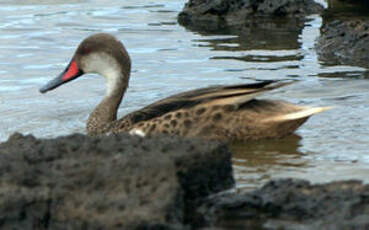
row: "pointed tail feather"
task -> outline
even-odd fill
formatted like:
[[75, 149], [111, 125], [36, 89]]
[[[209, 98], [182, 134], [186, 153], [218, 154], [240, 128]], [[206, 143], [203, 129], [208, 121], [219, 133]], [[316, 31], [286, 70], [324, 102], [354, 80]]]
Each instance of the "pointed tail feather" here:
[[298, 120], [304, 118], [306, 118], [318, 113], [328, 110], [333, 108], [334, 107], [330, 107], [326, 106], [328, 107], [304, 107], [304, 109], [300, 110], [300, 111], [274, 117], [270, 118], [264, 120], [264, 122], [281, 122], [285, 121]]

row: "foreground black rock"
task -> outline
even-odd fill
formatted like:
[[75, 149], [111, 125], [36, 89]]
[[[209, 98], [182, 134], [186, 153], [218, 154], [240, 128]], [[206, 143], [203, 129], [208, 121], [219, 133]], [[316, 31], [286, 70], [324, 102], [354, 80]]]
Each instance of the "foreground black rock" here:
[[292, 17], [296, 19], [302, 19], [307, 15], [323, 12], [323, 7], [319, 4], [312, 0], [266, 0], [262, 1], [256, 0], [190, 0], [186, 4], [182, 12], [178, 16], [179, 23], [192, 29], [200, 28], [203, 29], [213, 31], [230, 27], [251, 27], [255, 18], [259, 24], [263, 23], [262, 18], [283, 17]]
[[187, 211], [196, 204], [199, 199], [213, 193], [229, 188], [233, 183], [230, 152], [223, 144], [165, 137], [148, 138], [144, 139], [123, 134], [109, 137], [91, 138], [79, 134], [47, 140], [37, 139], [32, 136], [23, 136], [15, 133], [7, 142], [0, 145], [0, 205], [0, 229], [142, 229], [182, 229], [187, 217]]
[[252, 229], [277, 230], [287, 229], [306, 230], [329, 229], [335, 230], [356, 229], [369, 229], [369, 185], [364, 185], [357, 181], [344, 181], [318, 185], [311, 185], [308, 181], [302, 180], [283, 179], [269, 182], [261, 188], [252, 192], [243, 194], [227, 194], [209, 199], [197, 210], [204, 217], [202, 225], [208, 225], [217, 226], [217, 229]]
[[123, 134], [115, 136], [89, 138], [79, 134], [47, 140], [16, 134], [0, 146], [0, 229], [27, 230], [40, 230], [127, 229], [293, 229], [369, 229], [369, 185], [363, 185], [357, 181], [345, 181], [313, 186], [307, 181], [290, 179], [271, 181], [261, 188], [252, 192], [240, 194], [229, 193], [215, 194], [232, 186], [233, 182], [230, 153], [225, 145], [215, 142], [204, 142], [200, 140], [187, 140], [162, 136], [144, 139]]
[[345, 19], [339, 19], [326, 22], [321, 30], [322, 34], [316, 45], [316, 49], [320, 60], [330, 64], [341, 64], [359, 66], [369, 68], [369, 19]]

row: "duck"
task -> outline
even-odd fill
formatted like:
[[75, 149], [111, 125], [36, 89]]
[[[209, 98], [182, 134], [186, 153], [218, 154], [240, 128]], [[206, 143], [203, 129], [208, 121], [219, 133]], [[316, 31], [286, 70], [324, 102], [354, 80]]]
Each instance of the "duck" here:
[[98, 33], [89, 36], [82, 41], [76, 50], [71, 60], [63, 72], [39, 89], [40, 93], [45, 93], [88, 73], [94, 73], [105, 77], [105, 95], [101, 101], [88, 117], [86, 128], [87, 134], [91, 136], [113, 134], [124, 132], [141, 136], [148, 136], [160, 134], [175, 135], [190, 138], [200, 138], [224, 141], [245, 141], [266, 138], [280, 138], [293, 133], [312, 115], [329, 109], [329, 107], [311, 107], [297, 105], [283, 101], [255, 98], [261, 94], [288, 85], [294, 82], [279, 80], [265, 80], [254, 83], [212, 86], [179, 93], [160, 100], [128, 114], [117, 120], [117, 112], [128, 86], [131, 70], [131, 59], [124, 45], [113, 35], [106, 33]]

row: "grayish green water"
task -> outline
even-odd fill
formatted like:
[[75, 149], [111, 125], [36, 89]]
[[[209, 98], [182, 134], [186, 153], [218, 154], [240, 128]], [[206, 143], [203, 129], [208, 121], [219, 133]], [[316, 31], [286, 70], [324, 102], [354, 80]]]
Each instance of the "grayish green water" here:
[[279, 28], [273, 28], [242, 36], [228, 35], [204, 35], [189, 31], [177, 24], [176, 16], [185, 4], [184, 0], [171, 1], [167, 0], [129, 0], [121, 1], [85, 0], [61, 1], [57, 0], [17, 1], [2, 1], [0, 8], [0, 141], [5, 141], [12, 132], [31, 133], [38, 137], [51, 137], [84, 131], [84, 125], [88, 115], [99, 101], [104, 93], [103, 78], [89, 75], [45, 95], [39, 93], [37, 89], [64, 69], [79, 42], [90, 34], [102, 31], [112, 33], [122, 40], [130, 53], [133, 63], [130, 87], [120, 108], [121, 115], [174, 93], [210, 85], [252, 82], [256, 79], [300, 79], [301, 81], [291, 86], [262, 96], [308, 105], [335, 106], [332, 110], [315, 116], [300, 128], [295, 136], [281, 140], [252, 142], [247, 144], [236, 144], [232, 147], [235, 151], [234, 164], [238, 187], [253, 188], [271, 178], [284, 177], [297, 177], [319, 182], [351, 178], [369, 181], [369, 80], [364, 78], [367, 74], [365, 69], [353, 66], [327, 66], [319, 62], [313, 46], [323, 19], [317, 15], [310, 16], [302, 30], [293, 32]]

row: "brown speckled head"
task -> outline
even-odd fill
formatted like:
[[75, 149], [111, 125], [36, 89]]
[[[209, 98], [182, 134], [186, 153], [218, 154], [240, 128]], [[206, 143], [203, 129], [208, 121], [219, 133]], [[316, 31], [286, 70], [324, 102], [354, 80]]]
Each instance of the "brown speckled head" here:
[[103, 33], [98, 33], [87, 38], [80, 44], [75, 53], [73, 58], [77, 63], [80, 69], [86, 73], [98, 73], [105, 76], [108, 71], [113, 71], [112, 68], [119, 68], [119, 70], [123, 72], [126, 77], [128, 77], [130, 73], [131, 67], [131, 63], [130, 58], [123, 44], [113, 36], [109, 34]]
[[[110, 34], [102, 33], [97, 33], [99, 34], [92, 35], [83, 40], [77, 49], [73, 57], [65, 70], [60, 75], [49, 82], [39, 90], [41, 93], [45, 93], [81, 76], [85, 73], [97, 73], [107, 78], [108, 93], [110, 93], [115, 85], [119, 83], [122, 84], [128, 84], [131, 67], [131, 62], [128, 53], [122, 43]], [[112, 75], [117, 75], [117, 77]]]

